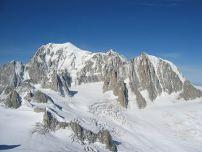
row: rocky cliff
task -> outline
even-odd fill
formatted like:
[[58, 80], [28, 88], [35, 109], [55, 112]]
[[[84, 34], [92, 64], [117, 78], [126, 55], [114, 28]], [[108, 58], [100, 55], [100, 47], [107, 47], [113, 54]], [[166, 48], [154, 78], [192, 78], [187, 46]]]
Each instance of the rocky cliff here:
[[[143, 53], [138, 57], [134, 58], [130, 63], [129, 68], [129, 74], [130, 84], [133, 91], [136, 96], [136, 99], [138, 104], [141, 108], [146, 106], [147, 99], [153, 101], [160, 95], [164, 92], [165, 93], [170, 94], [174, 93], [178, 93], [178, 98], [182, 98], [186, 100], [193, 99], [200, 97], [201, 97], [201, 91], [197, 89], [188, 81], [183, 76], [178, 69], [174, 64], [170, 62], [154, 56], [149, 55], [145, 53]], [[141, 92], [145, 91], [148, 93], [148, 99], [145, 95], [145, 98], [142, 93]]]

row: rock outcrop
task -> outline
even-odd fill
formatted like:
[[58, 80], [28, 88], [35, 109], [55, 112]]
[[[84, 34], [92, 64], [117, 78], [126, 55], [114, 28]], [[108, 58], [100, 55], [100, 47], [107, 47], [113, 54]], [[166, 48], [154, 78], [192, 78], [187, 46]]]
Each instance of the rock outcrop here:
[[53, 100], [48, 96], [42, 92], [38, 90], [37, 91], [33, 93], [33, 99], [35, 102], [42, 103], [47, 103], [49, 99], [51, 101]]
[[55, 130], [59, 123], [58, 121], [53, 115], [50, 111], [45, 111], [44, 115], [43, 116], [43, 122], [45, 127], [51, 130]]
[[149, 58], [146, 54], [142, 53], [141, 56], [136, 58], [131, 61], [130, 66], [130, 72], [129, 74], [130, 82], [135, 84], [140, 92], [142, 90], [147, 90], [149, 95], [149, 98], [153, 101], [157, 96], [161, 94], [162, 90], [160, 82], [157, 75], [157, 71], [156, 71], [154, 66]]
[[8, 94], [13, 91], [13, 88], [9, 86], [7, 86], [4, 90], [4, 94]]
[[185, 81], [183, 87], [183, 91], [180, 93], [179, 98], [182, 98], [186, 100], [191, 100], [197, 98], [202, 97], [202, 91], [198, 89], [197, 89], [192, 85], [190, 81]]
[[185, 99], [186, 100], [194, 99], [198, 97], [201, 97], [201, 91], [197, 89], [186, 80], [179, 71], [175, 65], [174, 66], [171, 62], [143, 53], [138, 57], [133, 59], [130, 64], [129, 71], [129, 77], [131, 89], [135, 95], [136, 97], [137, 103], [139, 108], [143, 108], [145, 107], [147, 102], [145, 98], [141, 93], [141, 92], [146, 90], [151, 101], [155, 100], [157, 96], [161, 95], [163, 91], [164, 92], [168, 94], [177, 93], [177, 92], [181, 92], [180, 97]]
[[101, 143], [106, 145], [106, 148], [110, 150], [110, 151], [117, 152], [117, 148], [115, 143], [114, 143], [112, 138], [108, 130], [104, 130], [100, 131], [97, 133], [95, 133], [81, 126], [78, 122], [73, 122], [73, 121], [66, 123], [68, 122], [59, 122], [53, 115], [50, 111], [45, 111], [43, 118], [43, 123], [45, 127], [53, 131], [56, 130], [57, 126], [59, 128], [63, 128], [70, 127], [74, 133], [74, 134], [80, 141], [85, 142], [92, 143], [97, 142], [101, 142]]
[[145, 99], [139, 91], [136, 85], [137, 84], [131, 83], [130, 82], [130, 86], [133, 93], [135, 94], [138, 107], [141, 109], [146, 107], [147, 103]]
[[127, 60], [119, 54], [113, 51], [114, 50], [109, 50], [108, 52], [104, 53], [93, 53], [91, 57], [87, 60], [84, 63], [83, 67], [77, 73], [77, 78], [78, 84], [84, 83], [95, 82], [103, 81], [104, 80], [107, 73], [111, 69], [120, 69], [120, 71], [119, 71], [122, 77], [126, 77], [127, 75]]
[[74, 133], [79, 140], [83, 141], [87, 140], [88, 142], [93, 143], [97, 141], [98, 141], [106, 145], [106, 148], [110, 150], [110, 151], [117, 152], [117, 148], [113, 141], [111, 136], [108, 130], [104, 130], [97, 132], [99, 133], [94, 133], [91, 131], [84, 128], [76, 122], [70, 122], [70, 125]]
[[90, 143], [94, 143], [96, 141], [97, 137], [97, 135], [91, 131], [84, 128], [76, 122], [70, 122], [70, 126], [75, 135], [79, 140], [84, 141], [86, 140]]
[[115, 144], [114, 144], [111, 136], [108, 130], [101, 130], [103, 131], [99, 131], [97, 135], [98, 136], [98, 140], [102, 143], [106, 145], [106, 146], [110, 151], [117, 152], [117, 148]]
[[58, 73], [54, 70], [51, 76], [50, 81], [44, 83], [44, 86], [50, 88], [55, 91], [59, 92], [62, 96], [69, 95], [70, 95], [69, 87], [71, 86], [71, 82], [72, 82], [71, 78], [69, 74], [66, 70], [61, 72], [60, 74], [56, 74]]
[[[169, 94], [174, 93], [172, 92], [177, 92], [183, 89], [182, 87], [183, 85], [184, 79], [178, 71], [178, 70], [174, 65], [171, 64], [173, 63], [166, 62], [162, 60], [159, 59], [158, 67], [157, 71], [157, 75], [161, 84], [161, 87], [163, 91]], [[173, 69], [172, 67], [173, 66]], [[177, 69], [174, 69], [175, 68]]]
[[118, 74], [116, 70], [110, 70], [112, 71], [108, 71], [105, 77], [103, 85], [103, 93], [104, 93], [109, 90], [112, 90], [114, 95], [117, 96], [118, 96], [118, 102], [119, 102], [121, 106], [126, 108], [128, 104], [128, 91], [126, 86], [126, 82], [125, 84], [124, 81], [120, 78], [118, 78]]
[[126, 86], [126, 82], [125, 84], [124, 81], [119, 81], [117, 84], [115, 91], [116, 92], [118, 93], [116, 94], [118, 97], [118, 101], [122, 107], [123, 107], [127, 108], [128, 102], [128, 90]]
[[113, 90], [115, 94], [117, 94], [115, 89], [116, 89], [118, 79], [117, 72], [116, 70], [113, 70], [106, 72], [107, 73], [105, 77], [103, 87], [103, 91], [104, 93], [109, 90]]
[[46, 55], [47, 54], [43, 53], [43, 46], [39, 48], [39, 49], [34, 56], [30, 61], [25, 67], [25, 70], [28, 71], [29, 76], [29, 80], [30, 79], [34, 82], [39, 83], [43, 83], [47, 77], [47, 73], [49, 72], [49, 67], [46, 63], [45, 57]]
[[16, 109], [20, 107], [21, 105], [21, 98], [18, 93], [14, 90], [11, 92], [10, 93], [7, 97], [5, 103], [5, 104], [7, 107]]
[[13, 61], [7, 64], [5, 64], [1, 67], [0, 68], [0, 92], [1, 94], [3, 90], [8, 86], [12, 88], [14, 88], [20, 85], [23, 79], [24, 66], [21, 62]]

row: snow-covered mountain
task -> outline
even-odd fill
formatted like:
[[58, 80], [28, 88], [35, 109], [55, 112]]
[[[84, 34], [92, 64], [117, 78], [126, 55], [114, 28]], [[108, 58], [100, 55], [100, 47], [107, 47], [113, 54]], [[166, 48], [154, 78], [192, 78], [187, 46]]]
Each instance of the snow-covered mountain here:
[[[40, 47], [35, 54], [27, 64], [22, 64], [21, 62], [13, 61], [0, 67], [0, 101], [2, 106], [0, 109], [3, 114], [0, 117], [0, 122], [3, 127], [0, 130], [3, 135], [0, 139], [0, 143], [8, 144], [17, 144], [18, 140], [14, 138], [11, 141], [6, 135], [7, 129], [12, 129], [12, 123], [16, 121], [16, 131], [14, 127], [10, 135], [20, 136], [23, 140], [13, 151], [109, 151], [191, 151], [200, 151], [201, 147], [202, 124], [197, 121], [201, 121], [200, 117], [196, 116], [197, 120], [190, 118], [191, 122], [199, 127], [193, 129], [199, 136], [193, 142], [181, 141], [181, 138], [175, 137], [176, 130], [165, 125], [174, 125], [171, 117], [177, 121], [184, 121], [187, 114], [187, 110], [197, 110], [190, 116], [201, 115], [195, 105], [200, 105], [198, 101], [202, 101], [202, 91], [194, 86], [185, 78], [174, 64], [166, 60], [144, 53], [130, 61], [115, 51], [110, 50], [105, 53], [101, 52], [92, 52], [80, 49], [71, 43], [57, 44], [50, 43]], [[12, 115], [11, 120], [4, 124], [2, 123], [7, 115]], [[190, 126], [187, 128], [186, 124], [182, 124], [181, 127], [186, 131]], [[174, 117], [173, 112], [182, 115]], [[27, 123], [22, 127], [20, 123]], [[153, 135], [157, 136], [158, 139], [154, 139]], [[172, 142], [175, 140], [181, 143]], [[30, 134], [23, 132], [32, 132]]]

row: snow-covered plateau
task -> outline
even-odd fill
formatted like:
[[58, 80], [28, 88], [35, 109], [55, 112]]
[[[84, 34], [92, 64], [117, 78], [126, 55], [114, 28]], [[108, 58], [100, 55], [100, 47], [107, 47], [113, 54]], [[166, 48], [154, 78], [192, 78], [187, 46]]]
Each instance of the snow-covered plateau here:
[[54, 44], [50, 43], [39, 48], [31, 60], [26, 64], [22, 64], [21, 62], [13, 61], [0, 67], [0, 151], [27, 152], [105, 152], [109, 151], [128, 152], [202, 152], [202, 87], [192, 85], [192, 83], [185, 78], [174, 64], [168, 61], [143, 53], [139, 56], [129, 61], [121, 55], [111, 50], [105, 53], [100, 52], [94, 53], [88, 51], [82, 50], [70, 43], [60, 44]]

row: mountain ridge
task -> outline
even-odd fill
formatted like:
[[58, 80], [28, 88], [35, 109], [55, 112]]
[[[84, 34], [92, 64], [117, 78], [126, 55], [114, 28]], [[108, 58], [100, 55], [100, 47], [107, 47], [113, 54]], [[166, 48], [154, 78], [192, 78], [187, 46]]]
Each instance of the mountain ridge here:
[[[14, 61], [8, 63], [0, 67], [0, 106], [0, 110], [5, 111], [2, 116], [4, 120], [8, 113], [14, 114], [11, 120], [21, 122], [27, 124], [25, 129], [20, 124], [16, 123], [18, 130], [25, 130], [19, 134], [14, 131], [11, 132], [20, 137], [27, 133], [27, 129], [32, 130], [32, 135], [26, 135], [27, 140], [25, 141], [23, 146], [27, 149], [31, 148], [40, 151], [56, 150], [61, 146], [64, 150], [92, 152], [101, 151], [105, 152], [110, 150], [114, 152], [121, 151], [133, 151], [137, 149], [146, 152], [152, 150], [158, 152], [159, 148], [166, 152], [173, 151], [178, 151], [179, 144], [173, 143], [174, 147], [170, 147], [164, 142], [169, 136], [164, 135], [164, 128], [170, 120], [170, 115], [181, 114], [181, 110], [176, 107], [175, 112], [163, 113], [166, 108], [161, 106], [166, 101], [178, 105], [182, 102], [185, 104], [194, 103], [193, 107], [197, 106], [197, 101], [202, 99], [202, 91], [193, 86], [190, 81], [185, 78], [174, 64], [166, 60], [144, 53], [130, 60], [127, 59], [113, 50], [110, 50], [105, 53], [84, 51], [70, 43], [58, 44], [49, 43], [40, 47], [28, 63], [24, 64], [20, 62]], [[159, 111], [155, 116], [154, 104], [160, 107]], [[3, 124], [13, 128], [13, 122]], [[28, 119], [23, 119], [25, 114], [29, 114]], [[184, 144], [179, 149], [184, 152]], [[58, 142], [63, 145], [54, 147]], [[164, 116], [169, 121], [164, 123]], [[166, 136], [156, 139], [156, 136]], [[5, 127], [2, 134], [8, 140], [4, 133]], [[41, 139], [45, 140], [41, 146]], [[172, 120], [170, 125], [175, 126]], [[21, 120], [14, 115], [20, 116]], [[154, 110], [154, 113], [147, 111]], [[33, 116], [33, 121], [29, 119]], [[163, 129], [159, 128], [159, 123]], [[152, 136], [151, 132], [156, 132]], [[196, 127], [199, 123], [197, 120]], [[165, 150], [164, 146], [168, 147]], [[188, 145], [188, 152], [190, 147]], [[149, 140], [150, 138], [155, 140]]]
[[[169, 94], [183, 90], [183, 85], [187, 80], [182, 74], [176, 66], [171, 62], [155, 56], [142, 52], [139, 56], [135, 57], [131, 60], [129, 60], [122, 55], [118, 53], [111, 49], [106, 52], [92, 52], [85, 50], [79, 48], [73, 44], [69, 42], [61, 44], [49, 43], [41, 46], [36, 52], [29, 62], [25, 64], [18, 63], [23, 67], [21, 72], [24, 75], [18, 76], [18, 79], [14, 77], [13, 80], [21, 82], [29, 79], [36, 83], [40, 83], [45, 87], [51, 88], [56, 91], [63, 92], [61, 94], [65, 95], [64, 92], [68, 92], [70, 86], [71, 88], [71, 84], [77, 84], [93, 82], [105, 81], [105, 84], [111, 82], [110, 78], [111, 79], [116, 79], [113, 83], [113, 87], [109, 85], [107, 90], [114, 89], [118, 89], [115, 83], [119, 81], [123, 81], [124, 82], [127, 78], [130, 79], [131, 88], [136, 88], [136, 97], [138, 93], [141, 97], [141, 91], [146, 89], [149, 93], [149, 99], [153, 101], [155, 98], [163, 92], [167, 92]], [[201, 96], [200, 92], [195, 94], [197, 89], [193, 92], [193, 97], [186, 97], [186, 99], [190, 99]], [[190, 82], [184, 87], [195, 88]], [[114, 72], [116, 73], [116, 78], [111, 78]], [[52, 84], [61, 86], [56, 89]], [[185, 98], [185, 95], [181, 95], [181, 97]], [[140, 99], [144, 99], [143, 95]], [[109, 73], [112, 73], [111, 77]]]

